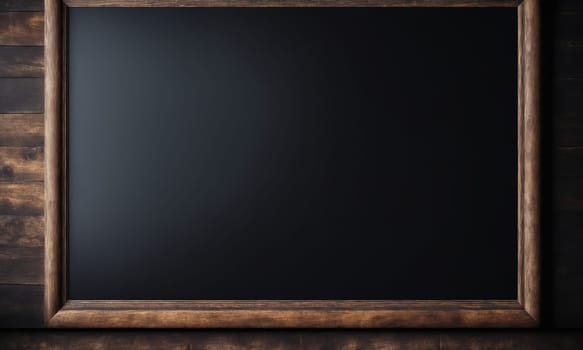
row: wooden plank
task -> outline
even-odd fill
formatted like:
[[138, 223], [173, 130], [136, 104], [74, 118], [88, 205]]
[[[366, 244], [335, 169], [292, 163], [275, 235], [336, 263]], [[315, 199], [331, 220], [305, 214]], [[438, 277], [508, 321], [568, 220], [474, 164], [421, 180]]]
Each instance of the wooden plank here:
[[0, 147], [0, 182], [42, 182], [44, 179], [44, 155], [42, 147]]
[[439, 337], [437, 333], [422, 334], [418, 332], [385, 333], [373, 332], [337, 331], [313, 332], [289, 331], [285, 332], [263, 331], [259, 332], [239, 331], [226, 331], [218, 333], [210, 331], [196, 332], [180, 332], [176, 331], [154, 332], [123, 331], [119, 332], [87, 331], [52, 331], [51, 333], [45, 332], [13, 332], [0, 339], [0, 344], [5, 350], [18, 349], [23, 345], [35, 348], [39, 343], [48, 349], [139, 349], [143, 350], [154, 349], [175, 350], [216, 349], [278, 349], [282, 350], [293, 349], [394, 349], [429, 350], [439, 349]]
[[43, 113], [43, 79], [39, 78], [0, 78], [0, 113]]
[[43, 0], [2, 0], [0, 3], [0, 12], [9, 11], [43, 11], [44, 7], [44, 3]]
[[583, 258], [579, 248], [583, 246], [583, 216], [581, 212], [571, 211], [559, 211], [554, 214], [551, 229], [553, 240], [549, 240], [550, 248], [547, 254], [551, 260], [552, 269], [548, 283], [549, 287], [549, 305], [553, 306], [549, 313], [549, 323], [556, 327], [583, 327], [583, 287], [583, 280], [580, 266], [583, 266]]
[[[43, 287], [30, 285], [0, 285], [0, 328], [28, 328], [43, 327], [44, 323], [42, 315], [42, 301]], [[0, 344], [4, 343], [4, 335], [0, 335]], [[4, 349], [7, 347], [0, 346]]]
[[43, 46], [43, 34], [44, 20], [42, 12], [0, 12], [0, 45], [34, 46]]
[[63, 0], [69, 7], [227, 7], [231, 6], [236, 7], [288, 7], [293, 6], [300, 7], [417, 7], [487, 7], [498, 6], [515, 7], [521, 1], [513, 0]]
[[563, 211], [575, 211], [579, 212], [583, 211], [583, 177], [564, 177], [556, 183], [553, 194], [555, 203], [559, 206], [556, 209]]
[[42, 284], [43, 280], [44, 234], [44, 218], [39, 216], [34, 217], [20, 216], [0, 216], [0, 284]]
[[169, 301], [91, 301], [69, 300], [49, 321], [49, 326], [75, 328], [265, 328], [428, 328], [475, 327], [488, 328], [511, 327], [533, 327], [537, 322], [515, 301], [288, 301]]
[[45, 281], [45, 294], [44, 299], [45, 311], [45, 319], [49, 320], [62, 307], [66, 291], [62, 288], [64, 275], [63, 270], [64, 259], [61, 250], [65, 244], [62, 240], [62, 196], [61, 187], [64, 175], [62, 165], [63, 145], [62, 132], [63, 134], [62, 113], [63, 51], [62, 33], [63, 27], [62, 7], [60, 1], [45, 0], [45, 95], [44, 108], [46, 112], [45, 135], [45, 201], [44, 206], [46, 211], [45, 220]]
[[44, 246], [44, 218], [41, 216], [16, 216], [4, 215], [0, 217], [0, 245], [5, 246], [37, 248], [40, 248]]
[[447, 350], [474, 349], [518, 349], [541, 350], [553, 349], [554, 350], [568, 350], [580, 348], [583, 344], [583, 338], [582, 334], [577, 332], [554, 333], [540, 333], [536, 334], [530, 333], [488, 333], [482, 332], [458, 333], [452, 332], [441, 336], [440, 349]]
[[326, 349], [399, 349], [422, 350], [428, 349], [463, 350], [497, 349], [568, 350], [581, 348], [583, 344], [582, 334], [575, 330], [558, 330], [534, 333], [515, 332], [473, 332], [469, 333], [458, 331], [437, 332], [433, 331], [395, 331], [391, 332], [365, 331], [337, 331], [333, 330], [312, 332], [302, 331], [225, 331], [219, 332], [203, 331], [196, 332], [174, 331], [143, 332], [132, 330], [111, 332], [97, 331], [54, 331], [48, 332], [13, 331], [0, 337], [1, 349], [12, 350], [27, 348], [37, 348], [58, 350], [81, 349], [138, 349], [142, 350], [159, 349], [171, 350], [226, 349], [236, 350], [241, 349], [303, 349], [307, 350]]
[[41, 114], [0, 114], [0, 146], [13, 146], [36, 147], [42, 147], [44, 144], [44, 116]]
[[44, 73], [44, 47], [30, 47], [8, 46], [0, 46], [0, 77], [42, 77]]
[[0, 284], [38, 285], [43, 284], [43, 266], [44, 256], [42, 247], [16, 247], [13, 245], [0, 245]]
[[44, 187], [42, 183], [25, 183], [21, 184], [7, 183], [0, 183], [0, 215], [33, 216], [42, 216], [44, 207]]
[[522, 243], [522, 248], [519, 252], [519, 300], [527, 312], [535, 320], [540, 321], [540, 171], [540, 83], [540, 23], [539, 0], [526, 0], [519, 6], [519, 19], [522, 23], [520, 48], [521, 56], [519, 67], [522, 84], [522, 99], [520, 100], [522, 115], [519, 115], [518, 125], [519, 131], [522, 135], [521, 142], [518, 146], [521, 157], [521, 186], [519, 216], [519, 244]]

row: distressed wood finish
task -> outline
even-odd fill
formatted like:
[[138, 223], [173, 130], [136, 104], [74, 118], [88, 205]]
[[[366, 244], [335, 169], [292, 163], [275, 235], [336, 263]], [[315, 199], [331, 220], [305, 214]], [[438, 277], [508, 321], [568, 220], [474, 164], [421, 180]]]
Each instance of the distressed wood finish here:
[[41, 147], [44, 145], [44, 116], [41, 114], [0, 114], [0, 146], [12, 146]]
[[539, 230], [539, 156], [539, 39], [538, 0], [512, 1], [453, 1], [437, 0], [417, 1], [377, 0], [363, 1], [323, 0], [319, 1], [295, 0], [243, 0], [221, 1], [201, 0], [167, 1], [93, 0], [87, 1], [67, 0], [65, 4], [72, 6], [324, 6], [518, 6], [519, 22], [519, 112], [518, 121], [519, 175], [519, 220], [518, 234], [519, 244], [519, 294], [516, 301], [264, 301], [87, 301], [66, 300], [66, 202], [62, 199], [66, 197], [66, 63], [67, 49], [65, 45], [66, 11], [59, 0], [45, 0], [45, 66], [45, 96], [46, 186], [45, 317], [50, 327], [115, 327], [174, 328], [193, 327], [216, 328], [274, 328], [311, 327], [315, 328], [482, 327], [532, 327], [539, 324]]
[[189, 327], [212, 328], [380, 328], [491, 327], [530, 327], [535, 323], [516, 301], [264, 301], [97, 301], [72, 301], [67, 302], [64, 306], [49, 322], [49, 326], [61, 327], [100, 328], [106, 327], [179, 328]]
[[583, 342], [583, 335], [576, 331], [556, 331], [534, 334], [521, 331], [489, 332], [421, 331], [394, 331], [389, 333], [376, 331], [344, 330], [340, 332], [331, 330], [315, 332], [307, 331], [200, 331], [196, 332], [162, 331], [150, 332], [127, 330], [105, 333], [100, 330], [83, 331], [79, 330], [72, 331], [54, 330], [50, 332], [37, 332], [15, 331], [0, 338], [0, 348], [10, 350], [22, 349], [24, 344], [39, 344], [39, 348], [56, 350], [69, 349], [129, 349], [152, 350], [156, 349], [173, 350], [255, 349], [308, 350], [324, 349], [429, 350], [467, 350], [490, 349], [567, 350], [578, 349]]
[[0, 215], [12, 215], [35, 216], [43, 216], [43, 183], [0, 183]]
[[45, 157], [46, 161], [45, 170], [45, 224], [46, 228], [45, 237], [45, 294], [44, 305], [45, 319], [50, 320], [63, 305], [61, 285], [64, 277], [61, 270], [63, 257], [61, 253], [62, 241], [63, 241], [61, 209], [62, 201], [61, 193], [62, 175], [62, 117], [61, 113], [62, 71], [62, 38], [61, 34], [62, 16], [62, 5], [60, 1], [54, 0], [45, 0], [45, 116]]
[[0, 147], [0, 182], [43, 182], [44, 153], [42, 147]]
[[44, 69], [44, 58], [43, 60], [44, 51], [43, 47], [0, 46], [0, 77], [42, 77]]
[[[43, 325], [42, 302], [42, 298], [43, 290], [42, 286], [22, 285], [0, 285], [0, 327], [5, 328], [20, 328], [39, 327]], [[0, 334], [0, 348], [5, 349], [10, 348], [2, 345], [4, 334]], [[34, 345], [33, 348], [39, 348]], [[22, 344], [18, 347], [22, 348]]]
[[43, 46], [43, 34], [42, 30], [43, 26], [43, 16], [42, 12], [0, 12], [0, 45], [16, 45], [39, 46]]
[[520, 2], [520, 0], [159, 0], [65, 0], [64, 2], [71, 7], [490, 7], [495, 6], [516, 7]]
[[0, 11], [43, 11], [43, 0], [4, 0], [0, 2]]
[[540, 32], [539, 5], [537, 0], [525, 0], [519, 7], [518, 11], [520, 27], [519, 34], [519, 78], [521, 90], [519, 96], [520, 112], [518, 118], [519, 142], [519, 197], [519, 226], [518, 230], [519, 242], [519, 285], [518, 300], [528, 313], [536, 320], [540, 320], [540, 172], [540, 70], [540, 56], [539, 52]]
[[43, 113], [43, 80], [40, 78], [0, 78], [0, 113]]

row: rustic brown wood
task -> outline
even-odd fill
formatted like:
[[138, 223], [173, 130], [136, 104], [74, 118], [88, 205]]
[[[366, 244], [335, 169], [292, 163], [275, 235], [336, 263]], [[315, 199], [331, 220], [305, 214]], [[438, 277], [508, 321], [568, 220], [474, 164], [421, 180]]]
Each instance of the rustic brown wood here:
[[34, 216], [43, 216], [43, 184], [41, 183], [31, 182], [33, 183], [0, 183], [0, 215], [11, 215]]
[[43, 274], [41, 269], [43, 262], [43, 247], [19, 247], [12, 245], [0, 245], [0, 284], [36, 285], [43, 284]]
[[44, 179], [44, 153], [42, 147], [0, 147], [0, 182], [42, 182]]
[[518, 5], [519, 0], [405, 0], [160, 0], [65, 0], [64, 2], [71, 7], [434, 7], [438, 6], [443, 7], [482, 7], [501, 6], [514, 7]]
[[[527, 0], [519, 8], [519, 121], [519, 301], [308, 301], [249, 301], [173, 301], [167, 302], [145, 301], [66, 301], [66, 240], [63, 235], [66, 218], [66, 178], [66, 92], [66, 16], [58, 0], [46, 0], [46, 55], [45, 97], [46, 125], [46, 198], [47, 224], [45, 266], [45, 314], [49, 325], [55, 327], [305, 327], [513, 327], [536, 326], [538, 318], [538, 141], [538, 6], [536, 0]], [[189, 1], [155, 2], [158, 6], [478, 6], [474, 1], [324, 1], [236, 1]], [[81, 1], [71, 0], [66, 3], [71, 6], [153, 6], [151, 1]], [[504, 5], [515, 6], [516, 2], [482, 2], [480, 6]]]
[[0, 146], [14, 146], [37, 147], [42, 147], [44, 144], [44, 115], [40, 114], [0, 114]]
[[49, 327], [59, 327], [100, 328], [104, 327], [177, 328], [191, 327], [214, 328], [383, 328], [490, 327], [526, 327], [533, 326], [533, 320], [516, 301], [318, 301], [213, 301], [156, 302], [152, 301], [94, 301], [90, 302], [76, 301], [69, 301], [49, 321]]
[[44, 218], [40, 216], [18, 216], [4, 215], [0, 217], [0, 245], [5, 246], [10, 245], [20, 247], [44, 247]]
[[[0, 328], [14, 328], [37, 327], [43, 327], [42, 303], [43, 287], [32, 285], [0, 285]], [[5, 335], [0, 333], [0, 348], [7, 349], [3, 345]]]
[[50, 320], [63, 305], [62, 292], [61, 288], [64, 277], [62, 272], [63, 260], [61, 249], [64, 238], [64, 234], [62, 230], [62, 214], [61, 210], [62, 200], [62, 157], [64, 156], [62, 146], [62, 130], [63, 126], [61, 113], [62, 91], [62, 5], [60, 1], [54, 0], [45, 0], [45, 111], [46, 115], [45, 128], [45, 151], [46, 155], [45, 174], [45, 209], [46, 215], [45, 230], [45, 319]]
[[445, 350], [492, 349], [566, 350], [579, 349], [583, 341], [583, 335], [575, 330], [560, 330], [541, 332], [536, 334], [519, 331], [503, 332], [472, 333], [451, 331], [393, 331], [389, 333], [372, 331], [352, 330], [335, 331], [331, 330], [314, 332], [310, 331], [201, 331], [193, 332], [165, 331], [147, 332], [131, 330], [118, 331], [106, 333], [101, 330], [72, 331], [62, 330], [35, 332], [14, 330], [0, 338], [0, 348], [8, 350], [13, 350], [25, 348], [61, 350], [94, 349], [138, 349], [142, 350], [161, 349], [167, 350], [250, 349], [301, 349], [310, 350], [323, 349], [432, 350], [441, 349]]
[[41, 284], [43, 279], [44, 231], [44, 218], [40, 216], [0, 216], [0, 283], [23, 284]]
[[43, 81], [39, 78], [0, 78], [0, 113], [43, 113]]
[[518, 70], [517, 75], [517, 165], [517, 243], [517, 301], [522, 304], [524, 299], [524, 228], [524, 185], [524, 130], [523, 126], [524, 112], [524, 52], [523, 48], [524, 36], [524, 15], [523, 6], [519, 6], [517, 10], [517, 41], [518, 45], [517, 56], [517, 66]]
[[43, 77], [44, 63], [43, 59], [44, 51], [44, 47], [30, 47], [8, 46], [0, 46], [0, 77]]
[[[188, 331], [174, 332], [114, 331], [70, 332], [53, 330], [49, 332], [36, 332], [0, 333], [0, 349], [38, 348], [71, 349], [136, 348], [142, 349], [275, 348], [309, 349], [332, 348], [376, 348], [415, 349], [416, 344], [426, 344], [420, 349], [439, 349], [438, 343], [427, 340], [442, 334], [428, 331], [376, 332], [356, 332], [342, 331], [334, 332], [314, 331], [290, 334], [291, 331], [241, 332], [226, 331], [201, 333]], [[544, 216], [553, 218], [554, 225], [548, 237], [554, 248], [551, 254], [545, 255], [545, 261], [553, 260], [551, 267], [552, 280], [548, 280], [554, 293], [551, 306], [552, 326], [571, 327], [581, 326], [583, 308], [580, 270], [583, 222], [580, 211], [562, 211], [555, 215], [553, 211], [557, 206], [549, 204]], [[577, 331], [551, 333], [542, 331], [523, 333], [505, 331], [472, 333], [451, 331], [443, 338], [441, 346], [445, 349], [574, 349], [582, 347], [581, 333]], [[564, 147], [578, 145], [583, 138], [583, 125], [581, 117], [580, 94], [572, 91], [578, 87], [572, 83], [550, 86], [543, 98], [548, 102], [550, 93], [558, 95], [552, 115], [544, 116], [553, 120], [553, 125], [558, 131], [552, 145]], [[0, 327], [37, 327], [42, 325], [40, 316], [35, 319], [28, 314], [35, 304], [39, 315], [42, 301], [42, 287], [36, 287], [36, 294], [27, 292], [31, 286], [25, 286], [12, 294], [20, 300], [8, 299], [0, 286]], [[581, 60], [577, 60], [579, 47], [573, 33], [565, 30], [553, 35], [553, 41], [564, 46], [565, 50], [556, 53], [555, 69], [566, 67], [561, 61], [568, 60], [573, 63], [572, 70], [582, 69]], [[582, 9], [583, 3], [579, 0], [558, 0], [558, 6], [567, 9]], [[28, 138], [26, 124], [34, 124], [34, 120], [23, 123], [23, 135], [14, 132], [10, 137], [15, 140]], [[583, 187], [583, 181], [565, 187], [569, 193], [580, 192]], [[551, 181], [555, 186], [561, 185], [563, 172], [559, 169], [554, 169], [558, 176]], [[569, 161], [573, 167], [583, 163], [582, 159], [574, 155]], [[565, 16], [551, 13], [557, 20], [557, 25], [563, 25]], [[570, 18], [575, 16], [581, 24], [582, 15], [569, 13]], [[0, 134], [6, 129], [0, 124]], [[20, 288], [20, 286], [4, 286], [11, 288]], [[26, 0], [14, 0], [16, 4]], [[558, 199], [561, 194], [553, 193]], [[403, 340], [396, 342], [393, 337]], [[6, 1], [0, 1], [1, 7]]]
[[443, 334], [440, 338], [440, 349], [446, 350], [467, 349], [521, 349], [538, 350], [555, 349], [553, 350], [563, 349], [567, 350], [580, 348], [583, 343], [583, 335], [576, 332], [571, 333], [567, 332], [548, 333], [544, 333], [536, 335], [531, 333], [522, 333], [513, 332], [511, 336], [507, 334], [493, 333], [482, 333], [472, 332], [464, 334], [449, 333]]
[[521, 25], [519, 46], [520, 54], [519, 71], [522, 90], [520, 94], [521, 114], [518, 119], [518, 128], [521, 135], [519, 147], [520, 161], [520, 186], [519, 231], [519, 244], [522, 244], [519, 254], [520, 263], [519, 268], [519, 301], [526, 311], [530, 315], [536, 320], [540, 320], [540, 104], [540, 35], [539, 0], [525, 0], [520, 6], [518, 12]]
[[43, 0], [2, 0], [0, 3], [0, 11], [39, 11], [43, 11]]
[[43, 12], [0, 12], [0, 45], [43, 46]]

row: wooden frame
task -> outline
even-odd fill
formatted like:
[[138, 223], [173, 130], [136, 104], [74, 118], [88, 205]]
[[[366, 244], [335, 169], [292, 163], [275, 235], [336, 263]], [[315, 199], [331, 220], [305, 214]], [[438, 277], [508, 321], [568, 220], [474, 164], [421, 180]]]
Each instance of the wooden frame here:
[[[45, 157], [46, 161], [45, 180], [46, 249], [45, 256], [45, 314], [47, 325], [53, 327], [140, 327], [161, 328], [202, 327], [206, 328], [247, 327], [283, 328], [291, 327], [336, 328], [434, 327], [534, 327], [539, 324], [540, 284], [540, 145], [540, 120], [539, 97], [540, 91], [539, 54], [539, 0], [276, 0], [45, 0]], [[433, 301], [229, 301], [113, 301], [99, 300], [91, 301], [69, 300], [66, 293], [67, 273], [67, 205], [66, 201], [67, 181], [67, 124], [66, 35], [67, 37], [67, 7], [165, 7], [210, 7], [214, 6], [259, 7], [309, 6], [326, 7], [376, 7], [463, 6], [472, 7], [495, 6], [517, 7], [518, 19], [518, 288], [517, 300]]]

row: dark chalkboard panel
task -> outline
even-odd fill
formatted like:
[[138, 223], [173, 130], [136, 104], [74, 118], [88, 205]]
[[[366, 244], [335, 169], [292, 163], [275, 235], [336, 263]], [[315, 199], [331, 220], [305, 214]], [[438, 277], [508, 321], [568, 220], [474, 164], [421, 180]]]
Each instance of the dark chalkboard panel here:
[[273, 9], [69, 9], [69, 223], [69, 299], [516, 299], [517, 49], [516, 8]]

